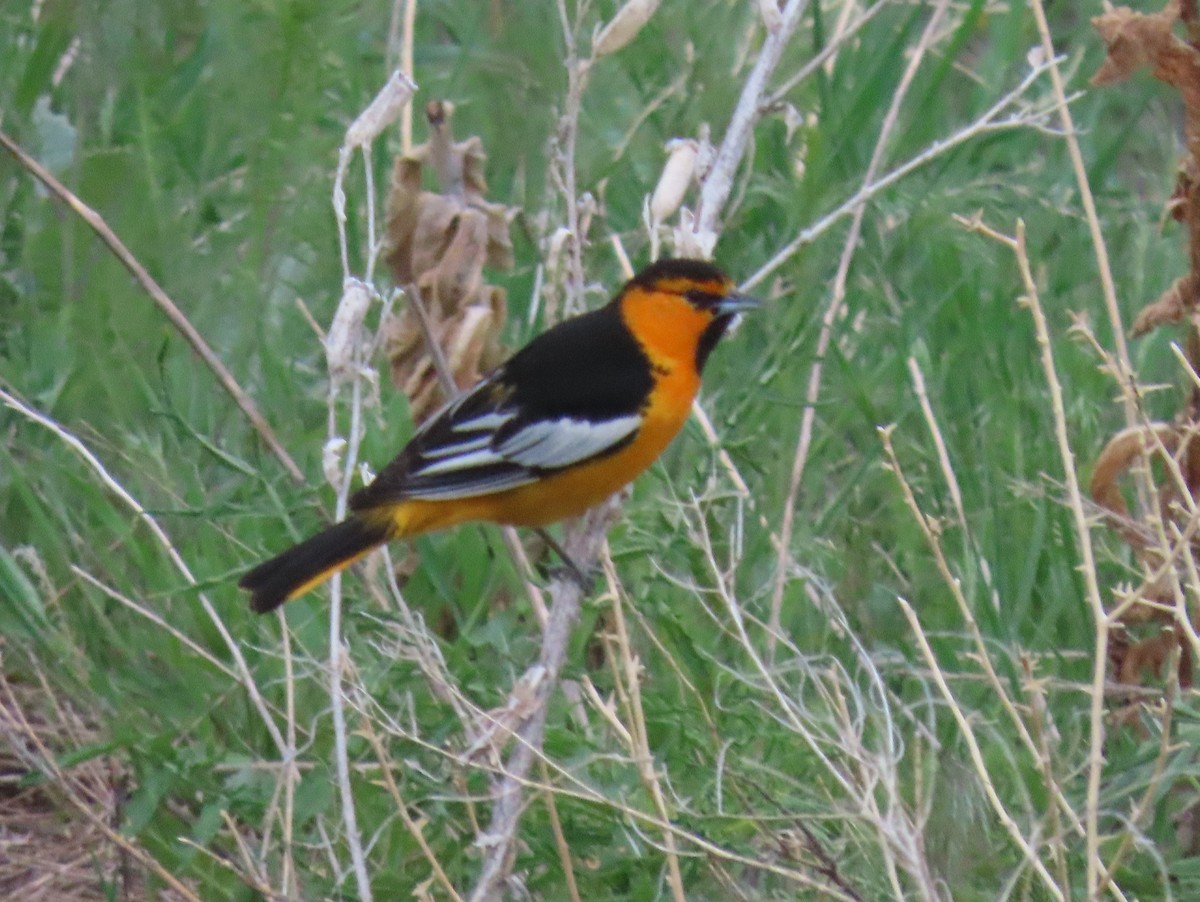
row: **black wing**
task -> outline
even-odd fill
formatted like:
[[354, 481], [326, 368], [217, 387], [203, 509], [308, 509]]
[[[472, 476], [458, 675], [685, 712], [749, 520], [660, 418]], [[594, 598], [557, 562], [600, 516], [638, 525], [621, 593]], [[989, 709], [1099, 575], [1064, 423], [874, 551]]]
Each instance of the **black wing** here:
[[634, 438], [642, 422], [642, 409], [653, 383], [650, 365], [639, 345], [623, 326], [615, 309], [605, 308], [565, 322], [535, 339], [488, 378], [438, 411], [417, 432], [399, 456], [384, 469], [371, 484], [351, 497], [351, 508], [359, 510], [407, 499], [446, 500], [496, 493], [531, 483], [547, 473], [618, 450]]

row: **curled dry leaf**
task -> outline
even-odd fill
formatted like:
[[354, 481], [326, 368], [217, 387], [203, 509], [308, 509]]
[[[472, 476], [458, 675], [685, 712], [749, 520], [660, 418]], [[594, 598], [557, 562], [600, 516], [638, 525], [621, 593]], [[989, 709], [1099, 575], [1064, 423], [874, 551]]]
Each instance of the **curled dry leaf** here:
[[1181, 322], [1189, 310], [1195, 309], [1197, 298], [1197, 280], [1193, 273], [1177, 279], [1160, 297], [1143, 308], [1138, 314], [1132, 327], [1131, 332], [1134, 337], [1139, 337], [1162, 325]]
[[[1110, 651], [1112, 670], [1121, 682], [1137, 684], [1159, 677], [1179, 647], [1179, 683], [1192, 685], [1192, 660], [1189, 644], [1182, 641], [1173, 574], [1175, 550], [1165, 547], [1131, 515], [1119, 484], [1120, 477], [1134, 466], [1157, 456], [1169, 455], [1178, 466], [1182, 481], [1168, 477], [1155, 488], [1160, 515], [1191, 535], [1186, 511], [1193, 510], [1200, 485], [1200, 441], [1194, 441], [1200, 409], [1200, 393], [1194, 388], [1174, 424], [1158, 423], [1126, 429], [1112, 438], [1096, 462], [1091, 485], [1093, 498], [1113, 515], [1109, 522], [1131, 546], [1144, 572], [1160, 576], [1128, 593], [1117, 593], [1122, 625], [1152, 622], [1162, 631], [1139, 639], [1115, 636]], [[1091, 21], [1108, 48], [1105, 61], [1092, 78], [1093, 85], [1107, 85], [1127, 78], [1143, 65], [1149, 67], [1153, 76], [1177, 89], [1183, 100], [1187, 154], [1180, 165], [1175, 188], [1167, 208], [1168, 215], [1186, 226], [1190, 249], [1191, 272], [1177, 279], [1163, 294], [1139, 313], [1132, 330], [1136, 337], [1166, 323], [1187, 322], [1186, 358], [1194, 370], [1200, 363], [1200, 339], [1193, 316], [1200, 298], [1200, 194], [1196, 174], [1200, 166], [1200, 51], [1174, 34], [1175, 24], [1181, 17], [1181, 4], [1172, 0], [1159, 12], [1145, 15], [1124, 7], [1114, 8]], [[1194, 2], [1182, 18], [1195, 20]], [[1189, 35], [1196, 37], [1195, 21], [1187, 21]], [[1200, 548], [1200, 542], [1192, 538], [1192, 548]]]
[[[1112, 525], [1132, 548], [1144, 571], [1153, 573], [1161, 567], [1162, 562], [1149, 538], [1130, 517], [1118, 480], [1126, 472], [1149, 455], [1166, 453], [1179, 457], [1187, 490], [1194, 497], [1200, 484], [1200, 474], [1196, 470], [1194, 433], [1168, 423], [1154, 423], [1146, 427], [1133, 427], [1123, 430], [1111, 439], [1096, 462], [1090, 488], [1093, 499], [1114, 515]], [[1177, 646], [1180, 650], [1178, 676], [1181, 686], [1192, 686], [1193, 668], [1189, 646], [1174, 623], [1174, 591], [1168, 574], [1164, 574], [1129, 593], [1117, 593], [1118, 604], [1133, 596], [1138, 602], [1124, 607], [1119, 619], [1124, 628], [1133, 629], [1139, 624], [1171, 624], [1148, 636], [1135, 638], [1126, 632], [1115, 632], [1109, 650], [1112, 671], [1120, 683], [1142, 686], [1146, 681], [1160, 679]], [[1164, 518], [1172, 516], [1178, 494], [1169, 478], [1157, 489]]]
[[1165, 675], [1166, 666], [1171, 659], [1176, 648], [1180, 648], [1179, 676], [1181, 685], [1188, 689], [1192, 683], [1192, 669], [1191, 658], [1187, 642], [1181, 642], [1182, 637], [1174, 627], [1167, 627], [1156, 634], [1139, 640], [1114, 644], [1110, 652], [1117, 680], [1121, 683], [1129, 685], [1141, 685], [1150, 680], [1156, 680]]
[[353, 374], [364, 334], [363, 325], [372, 298], [368, 286], [361, 280], [351, 277], [344, 281], [343, 292], [331, 324], [323, 342], [326, 354], [328, 371], [332, 382], [336, 384], [342, 383]]
[[650, 213], [652, 223], [656, 225], [665, 221], [678, 210], [695, 175], [699, 148], [698, 142], [692, 139], [677, 139], [667, 142], [666, 147], [669, 156], [650, 200]]
[[616, 52], [626, 46], [649, 20], [659, 6], [659, 0], [628, 0], [614, 16], [598, 33], [593, 42], [593, 57], [597, 59]]
[[[427, 143], [414, 148], [410, 155], [395, 158], [388, 202], [385, 259], [397, 284], [411, 290], [410, 300], [423, 305], [434, 339], [445, 354], [456, 386], [466, 388], [502, 360], [503, 353], [495, 337], [506, 318], [506, 298], [502, 289], [485, 283], [484, 267], [509, 268], [513, 258], [509, 227], [512, 213], [505, 205], [487, 201], [482, 143], [477, 137], [455, 142], [451, 128], [453, 105], [436, 100], [425, 107], [431, 135]], [[414, 419], [419, 421], [430, 414], [444, 399], [419, 320], [409, 305], [384, 324], [384, 346], [390, 360], [392, 380], [410, 399]], [[441, 189], [438, 193], [422, 188], [425, 170], [433, 171]]]
[[1090, 492], [1094, 501], [1114, 515], [1118, 530], [1128, 543], [1135, 548], [1144, 548], [1149, 541], [1129, 518], [1129, 510], [1118, 481], [1129, 469], [1157, 450], [1159, 445], [1169, 453], [1174, 453], [1179, 444], [1176, 426], [1166, 423], [1154, 423], [1145, 428], [1139, 426], [1126, 428], [1112, 437], [1096, 460], [1090, 484]]
[[[1132, 468], [1161, 449], [1172, 455], [1179, 446], [1179, 436], [1175, 427], [1167, 423], [1154, 423], [1146, 427], [1128, 427], [1112, 437], [1096, 460], [1090, 485], [1090, 492], [1094, 501], [1112, 515], [1107, 522], [1131, 547], [1145, 571], [1157, 570], [1151, 539], [1144, 529], [1129, 514], [1129, 509], [1121, 489], [1120, 478]], [[1135, 604], [1127, 607], [1122, 622], [1133, 623], [1162, 619], [1162, 611], [1153, 604]], [[1152, 584], [1139, 587], [1138, 596], [1152, 603], [1167, 602], [1171, 596], [1169, 581], [1163, 576]], [[1165, 516], [1168, 512], [1165, 490], [1162, 494]]]
[[1176, 36], [1173, 29], [1178, 17], [1178, 4], [1170, 1], [1160, 12], [1151, 14], [1138, 13], [1125, 7], [1115, 8], [1093, 19], [1092, 23], [1106, 45], [1107, 53], [1105, 60], [1092, 78], [1092, 83], [1099, 86], [1123, 80], [1143, 65], [1149, 66], [1154, 77], [1176, 88], [1183, 97], [1185, 109], [1185, 131], [1189, 148], [1194, 158], [1200, 158], [1200, 51]]
[[1170, 1], [1160, 12], [1149, 14], [1135, 12], [1125, 7], [1114, 8], [1091, 21], [1108, 48], [1105, 61], [1093, 76], [1092, 84], [1103, 85], [1129, 78], [1139, 67], [1148, 66], [1153, 76], [1179, 91], [1184, 107], [1184, 125], [1188, 154], [1181, 164], [1175, 190], [1168, 205], [1168, 215], [1186, 225], [1190, 246], [1191, 274], [1181, 278], [1140, 314], [1134, 326], [1134, 335], [1140, 335], [1164, 323], [1177, 322], [1196, 308], [1200, 274], [1200, 196], [1195, 175], [1200, 164], [1200, 50], [1175, 35], [1174, 27], [1180, 16], [1180, 5]]

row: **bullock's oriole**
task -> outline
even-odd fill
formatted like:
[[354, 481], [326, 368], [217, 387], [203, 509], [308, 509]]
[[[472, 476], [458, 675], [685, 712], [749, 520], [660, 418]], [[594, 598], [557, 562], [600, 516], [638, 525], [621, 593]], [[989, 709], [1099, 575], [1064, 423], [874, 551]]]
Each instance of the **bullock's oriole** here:
[[604, 307], [565, 321], [537, 337], [469, 391], [449, 403], [422, 425], [399, 455], [349, 501], [353, 515], [245, 573], [239, 584], [252, 592], [251, 607], [264, 613], [303, 593], [384, 543], [475, 520], [537, 527], [584, 512], [633, 480], [661, 454], [683, 425], [700, 384], [700, 374], [711, 351], [739, 312], [758, 306], [758, 301], [737, 293], [733, 282], [716, 266], [699, 260], [665, 259], [645, 267]]

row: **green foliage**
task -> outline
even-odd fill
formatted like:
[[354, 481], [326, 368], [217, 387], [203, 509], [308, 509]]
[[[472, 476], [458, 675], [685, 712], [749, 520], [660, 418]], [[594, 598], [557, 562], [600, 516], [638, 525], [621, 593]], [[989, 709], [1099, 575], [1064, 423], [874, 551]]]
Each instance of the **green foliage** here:
[[[275, 715], [286, 705], [278, 622], [251, 616], [233, 583], [246, 566], [320, 525], [333, 503], [319, 476], [327, 413], [323, 349], [296, 304], [328, 323], [342, 282], [328, 192], [341, 135], [385, 78], [386, 11], [350, 3], [50, 3], [32, 21], [27, 4], [0, 5], [0, 125], [100, 213], [223, 358], [312, 480], [297, 487], [183, 341], [81, 220], [54, 204], [8, 156], [0, 156], [0, 384], [80, 437], [165, 529], [234, 637]], [[779, 683], [818, 722], [829, 713], [829, 674], [843, 674], [869, 748], [898, 736], [899, 799], [929, 807], [923, 839], [935, 876], [955, 899], [995, 898], [998, 886], [1044, 898], [985, 799], [962, 738], [929, 680], [896, 596], [913, 604], [981, 737], [997, 793], [1022, 816], [1051, 808], [1042, 779], [974, 666], [960, 614], [884, 459], [877, 428], [892, 423], [898, 455], [927, 515], [957, 520], [912, 383], [908, 360], [918, 362], [958, 478], [970, 536], [947, 527], [945, 550], [1011, 694], [1024, 699], [1023, 662], [1045, 679], [1065, 797], [1084, 809], [1087, 696], [1093, 638], [1037, 345], [1011, 254], [951, 219], [976, 212], [1005, 233], [1022, 217], [1064, 384], [1076, 459], [1086, 462], [1123, 421], [1091, 349], [1066, 335], [1076, 311], [1110, 344], [1090, 244], [1063, 140], [1028, 128], [979, 135], [880, 193], [869, 206], [849, 276], [847, 306], [826, 359], [812, 442], [795, 502], [794, 571], [783, 587], [782, 632], [795, 646]], [[690, 427], [636, 489], [611, 540], [642, 680], [646, 734], [677, 826], [741, 857], [819, 875], [808, 852], [792, 856], [781, 836], [802, 823], [866, 899], [892, 894], [879, 840], [776, 706], [736, 633], [702, 548], [706, 534], [748, 618], [769, 620], [777, 554], [759, 516], [779, 532], [817, 339], [847, 230], [843, 219], [780, 267], [769, 311], [751, 318], [709, 363], [703, 399], [755, 502], [738, 500], [701, 432]], [[225, 811], [253, 838], [278, 831], [277, 750], [244, 689], [182, 641], [78, 575], [78, 569], [153, 613], [226, 666], [236, 665], [214, 622], [150, 532], [54, 434], [5, 409], [0, 418], [0, 644], [7, 668], [48, 667], [56, 688], [93, 717], [131, 779], [121, 827], [208, 900], [251, 898], [238, 876], [196, 847], [236, 860]], [[648, 253], [641, 211], [663, 165], [662, 142], [710, 123], [718, 140], [762, 39], [747, 3], [665, 4], [630, 46], [595, 65], [579, 122], [578, 183], [604, 202], [587, 255], [589, 277], [610, 288], [620, 279], [606, 236], [616, 232], [638, 262]], [[421, 100], [453, 99], [457, 134], [482, 137], [492, 198], [520, 207], [515, 271], [490, 276], [510, 292], [509, 345], [528, 339], [540, 213], [556, 228], [563, 216], [546, 164], [567, 84], [554, 4], [420, 3], [414, 56]], [[742, 277], [856, 192], [928, 10], [896, 3], [785, 98], [804, 118], [793, 135], [774, 111], [761, 122], [716, 257]], [[449, 878], [465, 892], [478, 870], [470, 816], [486, 819], [487, 773], [461, 765], [461, 723], [397, 650], [396, 623], [351, 576], [347, 634], [358, 675], [377, 707], [400, 788]], [[1185, 268], [1183, 253], [1158, 222], [1173, 176], [1175, 99], [1145, 77], [1073, 101], [1127, 319]], [[649, 791], [613, 734], [556, 695], [545, 735], [562, 827], [584, 898], [641, 899], [666, 895], [661, 830], [627, 812], [655, 813]], [[537, 623], [494, 529], [467, 527], [417, 541], [421, 561], [404, 594], [441, 632], [445, 664], [479, 709], [499, 708], [537, 651]], [[959, 130], [1022, 78], [1037, 34], [1029, 10], [972, 3], [917, 74], [884, 157], [885, 172]], [[1196, 795], [1195, 711], [1184, 711], [1161, 779], [1156, 730], [1115, 732], [1100, 798], [1109, 831], [1150, 786], [1159, 787], [1118, 880], [1131, 896], [1158, 898], [1168, 873], [1180, 899], [1200, 885], [1200, 869], [1177, 840], [1171, 817]], [[293, 815], [302, 898], [354, 898], [353, 881], [331, 870], [322, 836], [345, 865], [328, 714], [325, 602], [317, 592], [289, 605], [297, 725], [306, 732]], [[405, 898], [431, 871], [373, 770], [364, 769], [353, 782], [378, 898]], [[795, 898], [795, 884], [745, 864], [713, 859], [680, 840], [683, 883], [696, 898], [738, 898], [713, 875], [718, 870], [757, 898]], [[531, 795], [517, 867], [534, 895], [567, 898], [547, 804]], [[607, 696], [619, 688], [595, 634], [611, 629], [609, 596], [587, 606], [566, 670]], [[379, 467], [412, 429], [404, 401], [385, 383], [363, 456]], [[1052, 24], [1079, 91], [1103, 49], [1071, 8]], [[811, 12], [778, 72], [790, 75], [826, 43], [837, 9]], [[1143, 380], [1179, 382], [1163, 337], [1133, 346]], [[1082, 838], [1066, 830], [1064, 856], [1077, 893], [1087, 864]], [[1176, 391], [1147, 397], [1154, 416], [1171, 416]], [[385, 184], [393, 141], [375, 154], [376, 182]], [[352, 173], [352, 215], [364, 209], [360, 167]], [[351, 737], [351, 760], [375, 761], [363, 738]], [[75, 40], [79, 50], [60, 82], [54, 75]], [[1127, 571], [1105, 561], [1106, 586]], [[604, 2], [581, 34], [614, 11]], [[883, 724], [883, 697], [900, 721]]]

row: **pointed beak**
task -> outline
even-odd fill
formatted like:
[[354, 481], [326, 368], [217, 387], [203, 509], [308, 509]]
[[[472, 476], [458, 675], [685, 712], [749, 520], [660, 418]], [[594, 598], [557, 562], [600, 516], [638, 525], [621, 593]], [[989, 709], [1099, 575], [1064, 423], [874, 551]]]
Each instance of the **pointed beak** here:
[[716, 305], [717, 315], [733, 315], [763, 307], [763, 302], [752, 296], [734, 292], [721, 299]]

